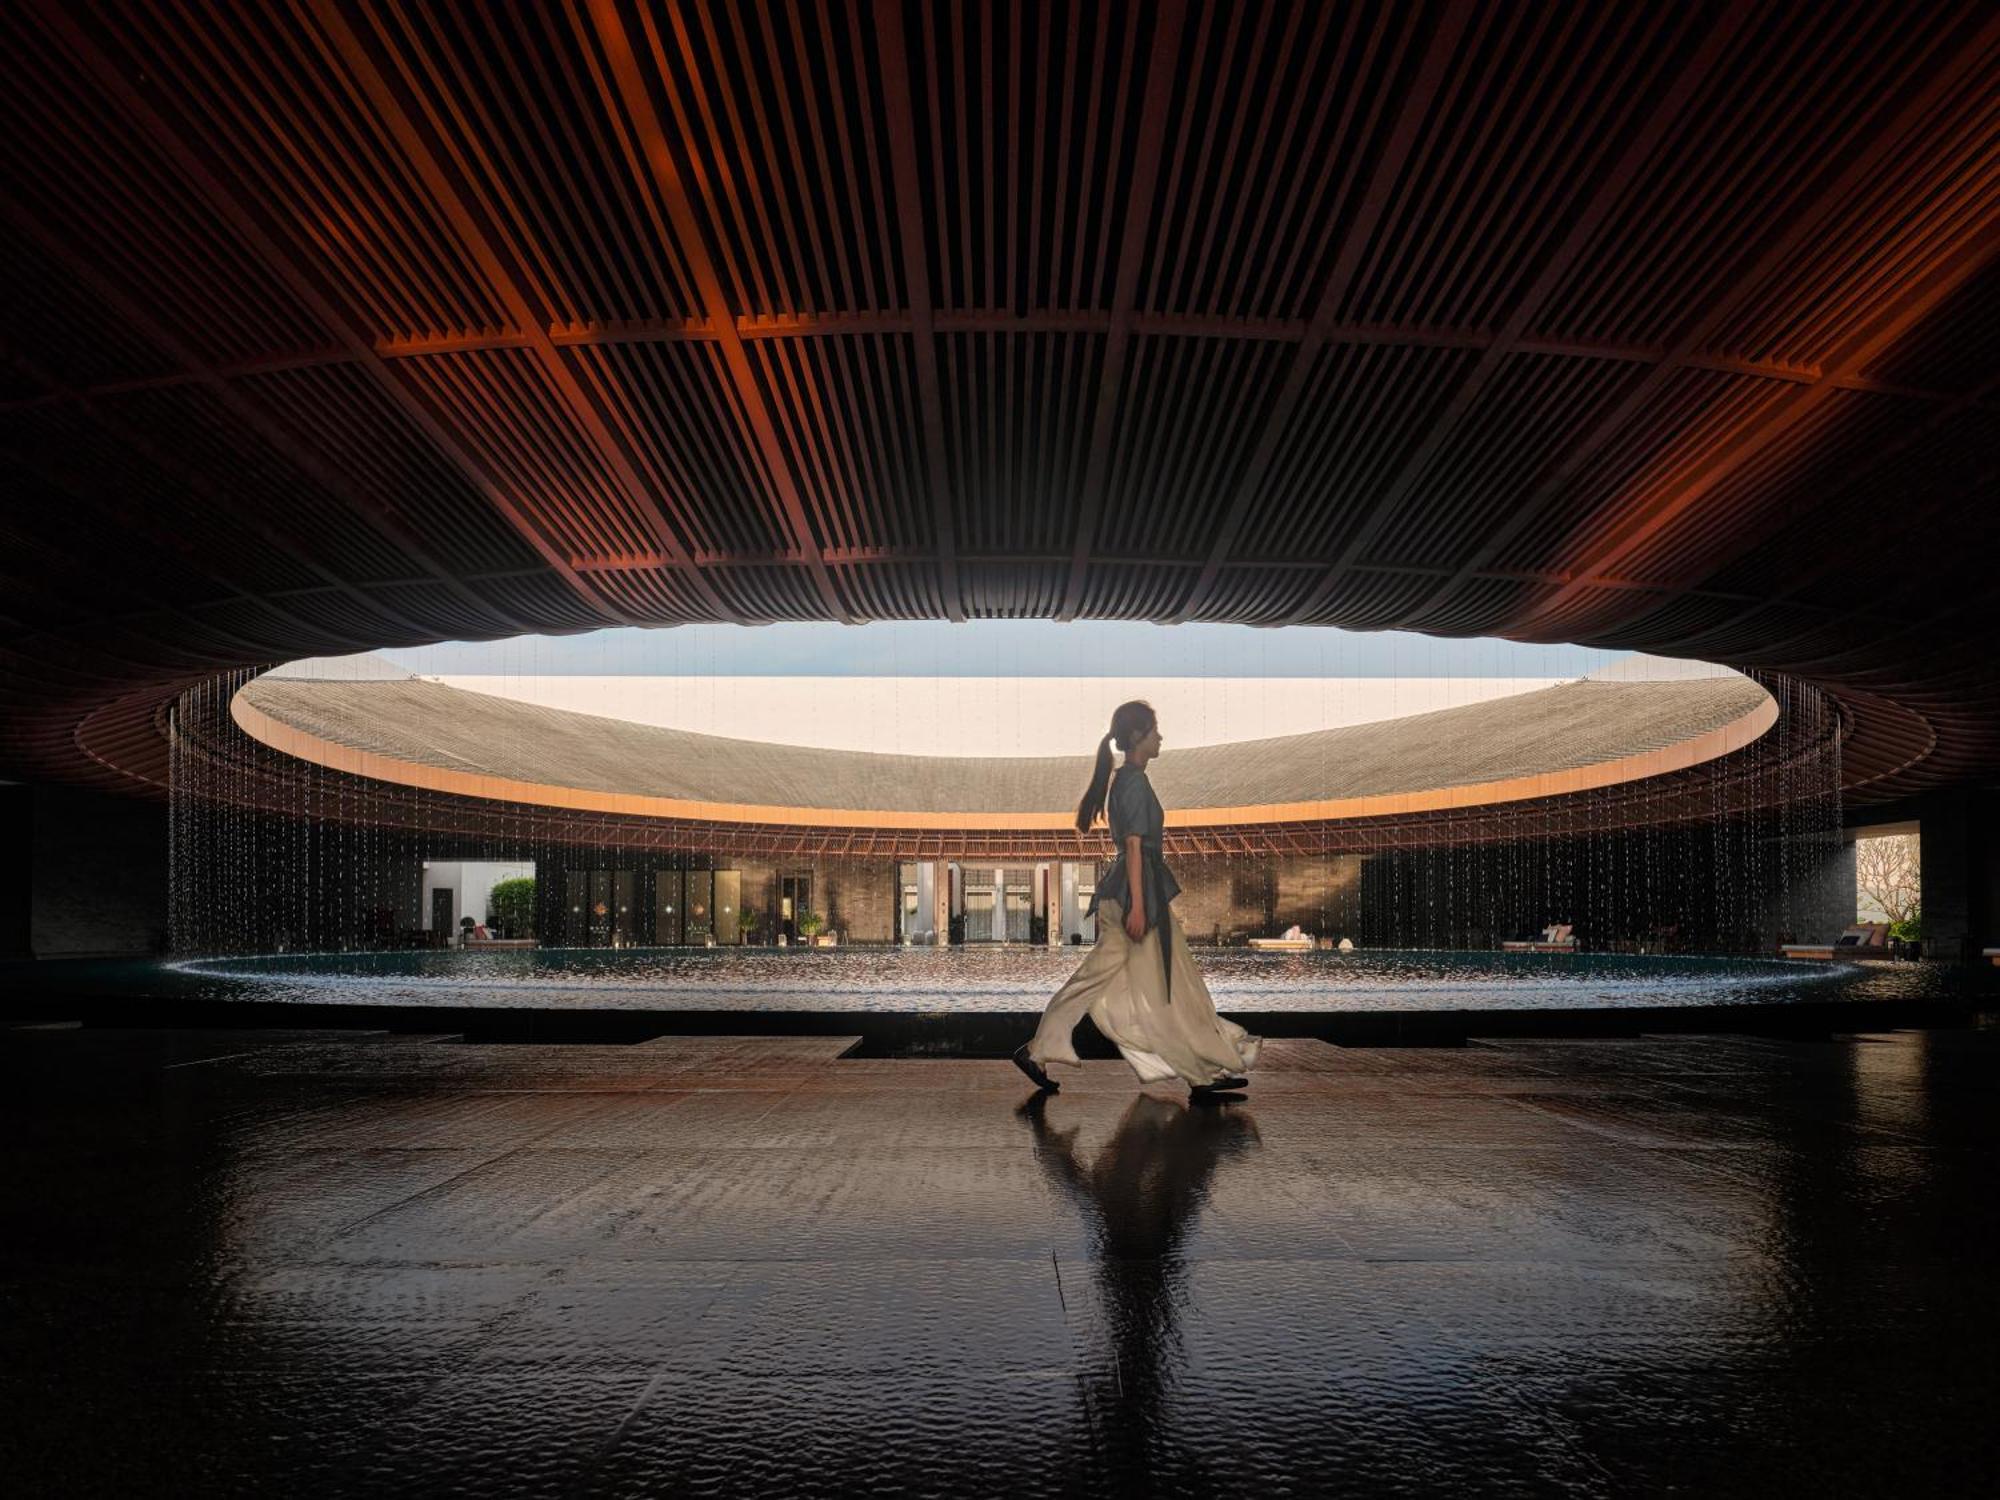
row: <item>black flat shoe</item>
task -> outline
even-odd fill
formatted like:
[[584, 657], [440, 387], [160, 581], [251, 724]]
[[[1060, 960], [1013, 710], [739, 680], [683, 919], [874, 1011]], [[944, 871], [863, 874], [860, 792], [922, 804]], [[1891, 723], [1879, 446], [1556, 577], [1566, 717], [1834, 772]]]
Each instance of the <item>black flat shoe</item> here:
[[1196, 1100], [1202, 1100], [1223, 1096], [1248, 1087], [1247, 1079], [1235, 1077], [1227, 1077], [1207, 1084], [1190, 1086], [1190, 1098]]
[[1043, 1092], [1052, 1094], [1059, 1092], [1060, 1085], [1050, 1077], [1043, 1067], [1029, 1057], [1028, 1045], [1024, 1044], [1011, 1055], [1012, 1062]]

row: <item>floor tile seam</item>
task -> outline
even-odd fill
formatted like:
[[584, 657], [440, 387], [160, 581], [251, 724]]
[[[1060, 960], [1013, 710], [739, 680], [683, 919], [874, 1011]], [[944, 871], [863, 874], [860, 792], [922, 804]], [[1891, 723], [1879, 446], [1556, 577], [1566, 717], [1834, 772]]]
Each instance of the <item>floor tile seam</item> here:
[[[577, 1475], [564, 1489], [567, 1495], [584, 1495], [590, 1491], [604, 1465], [662, 1386], [678, 1369], [672, 1363], [663, 1362], [656, 1365], [654, 1373], [630, 1405], [617, 1425], [597, 1443]], [[713, 1307], [714, 1297], [688, 1324], [690, 1333], [697, 1329]]]
[[[1858, 1132], [1877, 1132], [1891, 1138], [1897, 1144], [1924, 1145], [1924, 1133], [1857, 1120], [1845, 1120], [1816, 1106], [1800, 1108], [1786, 1110], [1786, 1116], [1799, 1124], [1814, 1124]], [[1738, 1118], [1761, 1124], [1771, 1119], [1767, 1114], [1730, 1114], [1730, 1118]], [[1933, 1093], [1923, 1088], [1911, 1088], [1907, 1097], [1927, 1103]], [[1708, 1092], [1676, 1084], [1677, 1088], [1696, 1098], [1708, 1098]]]
[[[488, 1101], [483, 1108], [469, 1115], [457, 1111], [463, 1095], [417, 1094], [398, 1104], [413, 1103], [422, 1107], [409, 1123], [412, 1129], [445, 1129], [457, 1125], [475, 1127], [497, 1112], [508, 1095], [496, 1094], [485, 1096], [470, 1094], [472, 1098], [486, 1097]], [[345, 1127], [335, 1134], [362, 1131], [372, 1118], [379, 1119], [383, 1112], [380, 1107], [367, 1111], [363, 1119]], [[330, 1107], [344, 1114], [357, 1107], [353, 1103]], [[436, 1149], [466, 1149], [440, 1146]], [[343, 1149], [339, 1144], [328, 1149]]]
[[[1637, 1124], [1624, 1127], [1575, 1118], [1557, 1109], [1548, 1108], [1523, 1099], [1510, 1098], [1506, 1102], [1515, 1107], [1533, 1113], [1595, 1136], [1644, 1149], [1690, 1149], [1722, 1144]], [[1634, 1139], [1651, 1136], [1651, 1140]]]
[[210, 1065], [216, 1063], [236, 1061], [247, 1058], [262, 1055], [265, 1049], [254, 1048], [248, 1051], [162, 1064], [158, 1070], [162, 1072]]
[[[448, 1177], [371, 1212], [334, 1230], [327, 1238], [330, 1243], [383, 1216], [449, 1188], [469, 1176], [514, 1154], [514, 1148], [508, 1148], [469, 1165]], [[446, 1148], [410, 1148], [415, 1149], [450, 1149]]]
[[449, 1275], [495, 1269], [518, 1269], [524, 1272], [539, 1271], [552, 1275], [566, 1262], [542, 1260], [497, 1261], [487, 1258], [458, 1260], [447, 1256], [402, 1257], [398, 1256], [361, 1256], [341, 1259], [265, 1259], [257, 1265], [266, 1272], [276, 1271], [337, 1274], [355, 1272], [406, 1274], [413, 1271], [431, 1271]]
[[[902, 1267], [959, 1266], [1001, 1268], [1043, 1263], [1049, 1256], [1043, 1249], [1015, 1254], [971, 1254], [957, 1253], [934, 1255], [899, 1253], [881, 1253], [862, 1256], [832, 1257], [808, 1254], [788, 1255], [759, 1254], [740, 1256], [707, 1256], [672, 1262], [677, 1266], [711, 1266], [730, 1269], [732, 1282], [753, 1277], [759, 1268], [843, 1268], [859, 1266]], [[599, 1267], [608, 1263], [592, 1259], [588, 1264]], [[575, 1284], [565, 1280], [556, 1289]], [[645, 1264], [649, 1261], [634, 1261], [629, 1264]]]
[[242, 1159], [252, 1161], [272, 1161], [301, 1160], [318, 1157], [348, 1159], [367, 1154], [422, 1156], [432, 1154], [466, 1155], [492, 1151], [496, 1156], [508, 1154], [512, 1147], [402, 1144], [346, 1144], [295, 1146], [274, 1144], [254, 1147], [242, 1153]]
[[1570, 1462], [1577, 1465], [1599, 1486], [1589, 1494], [1610, 1497], [1621, 1494], [1621, 1477], [1601, 1461], [1582, 1440], [1573, 1423], [1556, 1415], [1546, 1403], [1534, 1402], [1519, 1388], [1503, 1380], [1496, 1380], [1491, 1387], [1499, 1400], [1552, 1442]]
[[[473, 1334], [512, 1311], [520, 1299], [536, 1289], [523, 1285], [518, 1296], [502, 1304], [464, 1313], [430, 1312], [421, 1307], [388, 1309], [359, 1316], [332, 1310], [317, 1311], [270, 1307], [268, 1300], [261, 1311], [253, 1305], [241, 1305], [216, 1321], [221, 1324], [251, 1323], [261, 1328], [283, 1331], [307, 1331], [323, 1328], [374, 1329], [390, 1330], [416, 1328], [443, 1333]], [[338, 1283], [312, 1283], [336, 1290]], [[295, 1292], [288, 1295], [295, 1300], [300, 1294]]]
[[[498, 1238], [497, 1243], [505, 1244], [517, 1241], [543, 1220], [574, 1203], [603, 1184], [607, 1180], [630, 1165], [630, 1157], [627, 1153], [595, 1173], [557, 1200], [546, 1204], [527, 1218], [511, 1225]], [[576, 1154], [614, 1154], [610, 1148], [579, 1148]], [[518, 1154], [517, 1150], [504, 1153], [499, 1159]], [[546, 1152], [561, 1148], [539, 1148]], [[518, 1150], [536, 1149], [526, 1146]]]
[[787, 1386], [800, 1381], [838, 1381], [869, 1380], [898, 1383], [944, 1378], [958, 1384], [995, 1385], [1031, 1380], [1040, 1382], [1065, 1381], [1090, 1372], [1092, 1366], [1072, 1358], [1058, 1361], [1003, 1360], [981, 1361], [974, 1365], [943, 1352], [925, 1355], [910, 1354], [878, 1359], [806, 1358], [794, 1352], [782, 1360], [762, 1353], [739, 1362], [725, 1357], [680, 1363], [670, 1360], [656, 1362], [662, 1378], [681, 1377]]
[[[470, 1361], [476, 1363], [480, 1356], [496, 1347], [504, 1336], [505, 1328], [509, 1323], [526, 1321], [530, 1302], [547, 1294], [552, 1288], [546, 1285], [529, 1287], [525, 1296], [481, 1325], [474, 1347], [461, 1353]], [[539, 1278], [543, 1283], [560, 1282], [560, 1273], [552, 1271]]]

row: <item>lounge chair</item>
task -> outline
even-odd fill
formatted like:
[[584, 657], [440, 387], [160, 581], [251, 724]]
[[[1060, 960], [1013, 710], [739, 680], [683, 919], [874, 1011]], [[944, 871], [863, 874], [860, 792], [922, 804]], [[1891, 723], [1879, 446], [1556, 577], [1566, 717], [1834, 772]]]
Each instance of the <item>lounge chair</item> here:
[[1886, 957], [1889, 951], [1888, 943], [1889, 923], [1859, 923], [1846, 928], [1839, 938], [1830, 943], [1789, 943], [1780, 945], [1781, 954], [1789, 958], [1808, 960], [1821, 960]]
[[1502, 941], [1501, 948], [1503, 952], [1548, 953], [1574, 953], [1577, 947], [1572, 924], [1553, 924], [1543, 929], [1539, 938], [1531, 939]]
[[1297, 937], [1251, 937], [1247, 941], [1250, 948], [1262, 951], [1299, 952], [1315, 950], [1318, 941], [1308, 934]]

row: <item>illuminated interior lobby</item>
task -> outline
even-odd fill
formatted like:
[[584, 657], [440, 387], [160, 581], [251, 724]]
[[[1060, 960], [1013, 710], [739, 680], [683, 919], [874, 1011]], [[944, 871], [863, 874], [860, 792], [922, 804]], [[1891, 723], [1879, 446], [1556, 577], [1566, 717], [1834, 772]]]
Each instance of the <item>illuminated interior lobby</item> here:
[[[1093, 899], [1107, 854], [1101, 832], [1079, 833], [1066, 806], [1090, 777], [1089, 755], [894, 753], [852, 746], [909, 740], [907, 729], [832, 728], [833, 705], [868, 690], [848, 680], [745, 679], [745, 696], [783, 700], [791, 734], [850, 740], [849, 746], [779, 744], [618, 717], [636, 697], [713, 698], [710, 679], [444, 678], [369, 657], [303, 663], [189, 692], [173, 707], [174, 949], [186, 955], [443, 946], [493, 922], [490, 885], [458, 891], [460, 868], [535, 878], [534, 902], [493, 938], [563, 949], [777, 944], [1078, 946], [1096, 939]], [[1839, 719], [1819, 693], [1715, 668], [1630, 657], [1576, 679], [1389, 679], [1376, 707], [1349, 704], [1356, 682], [1279, 712], [1291, 722], [1344, 721], [1291, 734], [1260, 735], [1270, 696], [1299, 697], [1302, 678], [1161, 682], [1167, 694], [1237, 706], [1160, 763], [1183, 926], [1196, 945], [1237, 946], [1292, 929], [1318, 947], [1487, 949], [1562, 921], [1596, 951], [1774, 954], [1784, 940], [1848, 926], [1856, 908], [1850, 851], [1838, 830]], [[1080, 734], [1077, 681], [893, 679], [903, 701], [946, 698], [937, 716], [961, 721], [932, 751], [979, 741], [966, 722], [999, 701], [1048, 721], [1039, 738], [1073, 744]]]
[[[0, 8], [0, 240], [0, 1057], [12, 1215], [0, 1245], [0, 1470], [22, 1494], [1985, 1494], [1995, 1468], [1994, 1098], [2000, 1060], [2000, 15], [1972, 0], [1511, 5], [1491, 0], [565, 0], [505, 6], [407, 0], [25, 0]], [[1150, 1076], [1092, 1019], [1051, 1089], [1008, 1062], [1074, 971], [1125, 933], [1093, 918], [1114, 842], [1074, 817], [1115, 706], [1158, 707], [1157, 793], [1176, 924], [1219, 1019], [1254, 1038], [1238, 1088]], [[1871, 909], [1870, 850], [1904, 849], [1895, 899]]]

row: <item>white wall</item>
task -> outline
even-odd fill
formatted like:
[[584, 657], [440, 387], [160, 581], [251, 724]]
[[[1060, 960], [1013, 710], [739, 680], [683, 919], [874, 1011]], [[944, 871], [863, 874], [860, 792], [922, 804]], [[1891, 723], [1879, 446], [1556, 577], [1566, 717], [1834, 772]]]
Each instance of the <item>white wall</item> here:
[[452, 930], [457, 931], [459, 918], [469, 915], [481, 924], [486, 920], [491, 889], [504, 880], [535, 876], [536, 868], [533, 862], [433, 862], [425, 862], [423, 872], [422, 917], [424, 929], [430, 930], [435, 889], [449, 889], [454, 893]]
[[717, 736], [820, 748], [910, 755], [1016, 757], [1093, 754], [1117, 703], [1136, 697], [1153, 703], [1168, 747], [1231, 743], [1385, 720], [1540, 690], [1563, 679], [1507, 677], [1383, 678], [903, 677], [883, 676], [787, 677], [489, 676], [457, 675], [429, 679], [457, 688], [550, 708]]

